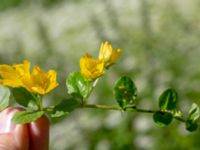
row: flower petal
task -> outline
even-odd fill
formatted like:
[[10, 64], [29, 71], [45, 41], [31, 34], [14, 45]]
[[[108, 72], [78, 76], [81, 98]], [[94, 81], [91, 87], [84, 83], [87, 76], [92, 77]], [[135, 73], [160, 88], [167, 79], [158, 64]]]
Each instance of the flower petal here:
[[109, 61], [112, 54], [112, 49], [113, 51], [111, 44], [109, 44], [106, 40], [105, 44], [103, 43], [102, 43], [100, 48], [99, 57], [98, 56], [99, 59], [105, 61], [103, 62], [108, 62]]
[[58, 84], [56, 80], [57, 73], [55, 73], [57, 72], [53, 70], [49, 70], [47, 74], [49, 80], [49, 84], [46, 90], [46, 94], [47, 93], [53, 89], [58, 86]]
[[121, 50], [119, 49], [115, 50], [114, 50], [111, 56], [110, 61], [109, 63], [112, 64], [114, 64], [118, 59], [121, 54]]
[[8, 65], [0, 65], [0, 76], [3, 78], [0, 80], [0, 84], [1, 84], [13, 87], [18, 87], [22, 85], [22, 83], [18, 77], [18, 75], [15, 69], [12, 67]]

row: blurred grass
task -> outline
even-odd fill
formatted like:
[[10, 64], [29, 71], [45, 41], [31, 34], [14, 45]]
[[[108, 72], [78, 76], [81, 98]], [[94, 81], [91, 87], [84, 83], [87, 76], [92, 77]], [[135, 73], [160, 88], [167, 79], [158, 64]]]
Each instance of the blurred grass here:
[[[179, 96], [179, 106], [185, 114], [192, 102], [199, 104], [200, 92], [200, 58], [199, 42], [200, 32], [200, 18], [199, 14], [200, 8], [200, 4], [198, 0], [189, 1], [171, 0], [158, 1], [148, 0], [127, 0], [126, 2], [118, 0], [114, 1], [102, 0], [103, 1], [81, 0], [41, 0], [36, 1], [14, 0], [1, 0], [0, 5], [0, 63], [19, 63], [26, 59], [30, 60], [34, 64], [38, 64], [46, 70], [52, 68], [58, 70], [58, 78], [60, 85], [55, 91], [46, 96], [46, 104], [52, 104], [57, 103], [66, 96], [65, 79], [69, 72], [79, 70], [79, 59], [84, 53], [89, 52], [97, 57], [99, 48], [102, 41], [109, 40], [112, 44], [114, 48], [120, 48], [124, 51], [122, 57], [116, 65], [110, 71], [106, 73], [104, 79], [101, 79], [97, 87], [89, 100], [91, 103], [114, 104], [112, 92], [112, 88], [116, 79], [123, 75], [127, 75], [133, 78], [139, 90], [139, 106], [145, 108], [157, 108], [157, 99], [161, 91], [168, 87], [172, 87], [178, 90]], [[184, 126], [175, 121], [168, 127], [161, 129], [154, 125], [150, 115], [143, 114], [129, 113], [121, 114], [120, 112], [93, 110], [77, 110], [61, 122], [52, 126], [51, 131], [51, 149], [62, 150], [68, 149], [81, 150], [104, 150], [108, 149], [121, 150], [127, 150], [131, 149], [140, 150], [153, 150], [157, 149], [164, 150], [199, 150], [200, 145], [198, 140], [200, 136], [199, 131], [191, 134], [184, 130]]]

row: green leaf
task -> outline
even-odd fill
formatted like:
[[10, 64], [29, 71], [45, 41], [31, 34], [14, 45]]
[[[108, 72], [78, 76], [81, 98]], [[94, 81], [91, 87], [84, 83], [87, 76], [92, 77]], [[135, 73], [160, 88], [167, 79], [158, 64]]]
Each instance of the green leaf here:
[[31, 94], [30, 92], [23, 88], [13, 88], [12, 91], [12, 93], [17, 103], [21, 105], [26, 107], [31, 106], [32, 106], [36, 105], [36, 101], [35, 98], [36, 100], [36, 95]]
[[137, 89], [134, 83], [131, 79], [131, 78], [124, 76], [120, 78], [120, 79], [116, 81], [114, 88], [114, 95], [117, 102], [120, 107], [125, 110], [127, 105], [131, 104], [134, 105], [135, 105], [135, 101], [137, 94]]
[[155, 112], [153, 116], [153, 118], [154, 122], [160, 126], [160, 127], [164, 127], [168, 125], [172, 122], [173, 118], [173, 115], [171, 113], [167, 112]]
[[195, 131], [198, 127], [197, 120], [199, 119], [200, 115], [200, 110], [199, 106], [195, 103], [193, 103], [189, 111], [189, 115], [186, 121], [186, 129], [189, 131]]
[[59, 118], [67, 115], [68, 114], [70, 113], [62, 111], [57, 110], [58, 111], [54, 111], [56, 112], [52, 113], [50, 117], [53, 118]]
[[197, 130], [198, 126], [197, 121], [187, 120], [186, 123], [186, 129], [191, 132]]
[[77, 100], [70, 98], [72, 99], [66, 99], [62, 100], [59, 104], [55, 106], [51, 113], [50, 117], [53, 118], [57, 118], [62, 117], [68, 114], [74, 110], [76, 108], [80, 106], [80, 104]]
[[29, 123], [36, 120], [41, 117], [44, 113], [43, 111], [21, 111], [23, 112], [18, 112], [13, 116], [12, 121], [13, 123], [18, 124], [24, 124]]
[[72, 98], [68, 99], [65, 99], [60, 102], [62, 103], [60, 103], [53, 108], [57, 111], [59, 111], [70, 112], [74, 110], [76, 108], [80, 106], [80, 103], [76, 100]]
[[195, 121], [199, 119], [198, 118], [200, 117], [200, 110], [199, 106], [195, 103], [193, 103], [189, 111], [189, 118], [187, 119]]
[[88, 80], [83, 77], [80, 72], [72, 72], [72, 74], [71, 72], [67, 78], [66, 83], [68, 91], [68, 93], [74, 96], [80, 96], [84, 98], [88, 97], [90, 93], [92, 88], [91, 81]]
[[177, 100], [177, 92], [173, 89], [168, 89], [164, 91], [159, 98], [159, 106], [161, 110], [172, 110], [176, 108]]
[[4, 109], [9, 106], [10, 92], [9, 88], [5, 86], [0, 85], [0, 111]]

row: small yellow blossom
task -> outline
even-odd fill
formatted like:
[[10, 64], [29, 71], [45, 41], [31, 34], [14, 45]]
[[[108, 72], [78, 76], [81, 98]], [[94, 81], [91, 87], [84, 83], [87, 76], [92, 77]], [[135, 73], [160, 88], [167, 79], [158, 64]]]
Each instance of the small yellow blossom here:
[[111, 45], [112, 44], [109, 44], [106, 40], [106, 42], [101, 44], [99, 55], [98, 59], [99, 57], [99, 61], [100, 60], [104, 61], [106, 65], [109, 65], [107, 66], [114, 64], [117, 60], [119, 57], [121, 53], [121, 50], [120, 49], [114, 50], [113, 49]]
[[30, 62], [26, 60], [22, 63], [24, 64], [16, 64], [12, 66], [6, 65], [0, 65], [0, 75], [2, 79], [0, 79], [0, 84], [1, 84], [13, 87], [23, 87], [29, 91], [33, 93], [36, 93], [44, 95], [45, 94], [49, 92], [57, 86], [58, 86], [58, 84], [56, 80], [56, 73], [54, 70], [50, 70], [46, 73], [37, 66], [34, 67], [31, 73], [30, 72]]
[[54, 70], [50, 70], [46, 73], [42, 70], [38, 67], [40, 66], [35, 66], [30, 76], [28, 75], [23, 76], [21, 80], [22, 80], [26, 89], [31, 92], [34, 93], [42, 94], [43, 95], [49, 92], [57, 86], [58, 86], [58, 83], [56, 81], [56, 72]]
[[90, 80], [93, 80], [97, 78], [103, 74], [104, 72], [104, 62], [101, 60], [96, 59], [92, 58], [92, 56], [91, 55], [87, 53], [87, 54], [83, 56], [80, 60], [80, 70], [82, 75], [86, 78]]

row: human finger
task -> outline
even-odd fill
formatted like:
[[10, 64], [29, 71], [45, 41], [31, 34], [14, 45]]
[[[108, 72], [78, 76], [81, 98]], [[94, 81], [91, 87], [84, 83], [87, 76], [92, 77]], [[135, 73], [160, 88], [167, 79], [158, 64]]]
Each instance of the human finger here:
[[49, 148], [49, 119], [45, 116], [43, 115], [42, 117], [35, 121], [30, 123], [28, 126], [29, 130], [29, 138], [30, 142], [29, 149], [32, 150], [48, 150]]

